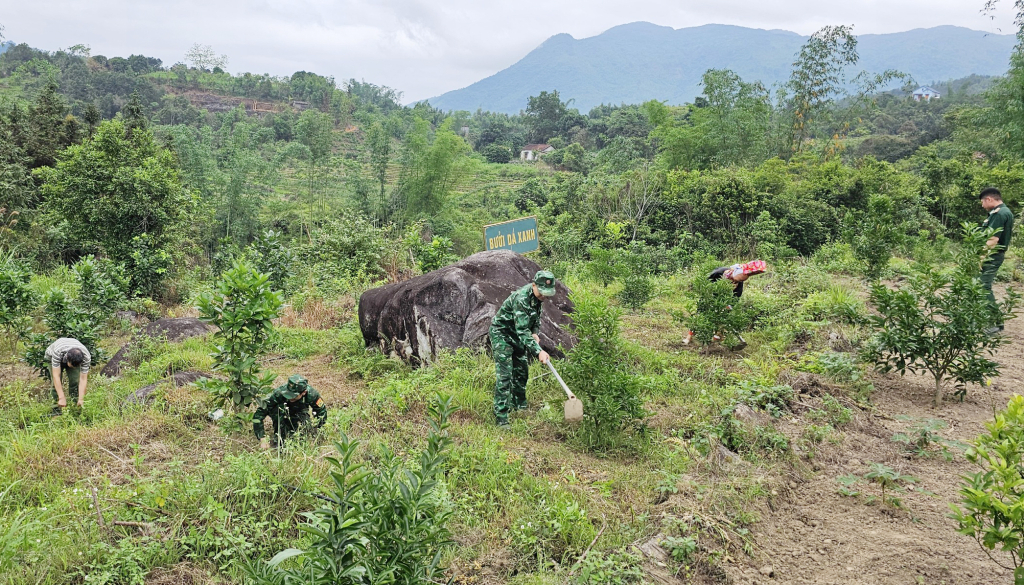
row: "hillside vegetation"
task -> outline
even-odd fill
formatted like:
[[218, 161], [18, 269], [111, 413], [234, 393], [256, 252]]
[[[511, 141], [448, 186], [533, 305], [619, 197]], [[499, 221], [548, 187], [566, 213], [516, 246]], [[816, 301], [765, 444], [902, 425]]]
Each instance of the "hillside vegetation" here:
[[[512, 66], [463, 88], [453, 90], [429, 100], [431, 104], [446, 110], [486, 110], [514, 114], [522, 109], [528, 97], [555, 87], [582, 112], [601, 104], [630, 104], [655, 99], [677, 105], [691, 101], [702, 93], [701, 76], [708, 69], [731, 69], [745, 79], [761, 81], [767, 88], [786, 81], [794, 56], [809, 37], [782, 30], [765, 30], [723, 25], [708, 25], [678, 29], [641, 22], [617, 26], [591, 38], [576, 39], [565, 33], [551, 37]], [[892, 68], [909, 74], [919, 84], [935, 84], [975, 74], [998, 75], [1006, 71], [1007, 57], [1015, 42], [1013, 35], [989, 34], [952, 25], [887, 34], [866, 34], [857, 36], [861, 59], [859, 67], [876, 75]]]
[[[988, 304], [979, 276], [986, 238], [977, 193], [994, 184], [1014, 213], [1024, 204], [1024, 50], [1013, 48], [1005, 77], [967, 76], [948, 83], [942, 100], [917, 103], [903, 92], [882, 92], [901, 72], [860, 77], [859, 42], [842, 26], [825, 28], [792, 48], [784, 83], [774, 87], [724, 68], [703, 71], [701, 95], [679, 106], [656, 101], [579, 110], [553, 86], [528, 98], [522, 113], [444, 111], [425, 103], [403, 106], [395, 89], [299, 71], [287, 78], [225, 72], [225, 58], [200, 45], [170, 68], [154, 56], [94, 56], [83, 45], [54, 53], [16, 44], [0, 55], [0, 481], [0, 576], [14, 584], [329, 583], [996, 583], [1021, 573], [1021, 519], [1015, 467], [1024, 441], [1024, 403], [1013, 394], [1024, 376], [1023, 326], [1013, 319], [1022, 274], [1019, 235], [996, 276], [997, 307]], [[536, 215], [541, 249], [530, 256], [572, 290], [574, 347], [557, 366], [585, 403], [582, 423], [564, 422], [562, 390], [539, 363], [530, 364], [529, 406], [500, 429], [493, 417], [494, 362], [487, 353], [463, 348], [418, 368], [365, 346], [356, 312], [362, 291], [435, 270], [483, 249], [483, 225]], [[329, 412], [323, 429], [264, 452], [250, 430], [252, 414], [266, 392], [300, 373], [318, 390]], [[79, 338], [94, 355], [87, 396], [55, 416], [42, 352], [59, 335]], [[147, 320], [199, 316], [219, 330], [182, 341], [136, 336]], [[768, 261], [768, 273], [751, 277], [740, 300], [727, 283], [707, 280], [712, 269], [756, 258]], [[118, 377], [99, 374], [109, 356], [130, 341]], [[539, 142], [555, 148], [536, 162], [519, 161], [520, 149]], [[1004, 334], [985, 333], [998, 317], [1007, 320]], [[178, 385], [186, 371], [210, 381]], [[132, 396], [153, 383], [151, 403]]]

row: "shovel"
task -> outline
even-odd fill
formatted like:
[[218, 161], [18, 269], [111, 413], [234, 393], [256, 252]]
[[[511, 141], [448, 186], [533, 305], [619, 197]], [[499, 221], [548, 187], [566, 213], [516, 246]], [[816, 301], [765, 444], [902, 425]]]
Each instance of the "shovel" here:
[[567, 386], [555, 369], [551, 360], [549, 359], [546, 364], [567, 395], [567, 399], [564, 404], [564, 421], [578, 421], [582, 419], [583, 415], [583, 407], [582, 403]]

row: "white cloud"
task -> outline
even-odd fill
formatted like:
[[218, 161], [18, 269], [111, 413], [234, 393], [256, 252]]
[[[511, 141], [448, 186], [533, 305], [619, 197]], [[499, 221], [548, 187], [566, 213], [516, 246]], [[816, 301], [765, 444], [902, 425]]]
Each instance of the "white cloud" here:
[[1011, 0], [1002, 0], [994, 20], [979, 13], [984, 0], [719, 0], [715, 2], [684, 0], [549, 0], [545, 3], [495, 2], [464, 0], [206, 0], [157, 1], [153, 0], [42, 0], [10, 2], [0, 18], [9, 39], [50, 50], [82, 43], [92, 46], [93, 54], [124, 55], [140, 53], [161, 58], [168, 65], [180, 60], [194, 42], [206, 43], [230, 57], [229, 70], [288, 75], [298, 70], [313, 71], [340, 79], [352, 77], [400, 89], [409, 100], [425, 98], [472, 83], [514, 63], [547, 38], [563, 31], [581, 39], [626, 22], [647, 21], [676, 28], [712, 23], [791, 30], [806, 35], [827, 24], [854, 24], [856, 34], [883, 33], [948, 24], [1001, 33], [1013, 32]]

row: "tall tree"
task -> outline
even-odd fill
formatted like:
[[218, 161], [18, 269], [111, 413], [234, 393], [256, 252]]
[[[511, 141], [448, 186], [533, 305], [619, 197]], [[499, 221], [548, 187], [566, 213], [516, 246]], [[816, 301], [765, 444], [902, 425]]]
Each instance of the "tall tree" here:
[[377, 216], [382, 226], [389, 219], [388, 204], [385, 193], [387, 172], [393, 150], [391, 131], [393, 124], [390, 118], [385, 118], [383, 122], [379, 119], [375, 119], [367, 131], [367, 143], [371, 167], [375, 178], [379, 185], [378, 211]]
[[83, 115], [84, 120], [88, 126], [89, 137], [90, 135], [91, 137], [96, 127], [102, 119], [101, 114], [99, 110], [94, 102], [89, 102]]
[[790, 138], [790, 152], [795, 153], [801, 152], [814, 124], [822, 114], [826, 113], [843, 90], [845, 79], [844, 71], [847, 65], [856, 64], [859, 59], [857, 51], [857, 40], [852, 33], [852, 26], [841, 25], [825, 27], [814, 33], [802, 47], [793, 66], [791, 77], [786, 86], [790, 103], [790, 112], [793, 120]]
[[121, 114], [128, 137], [136, 130], [144, 130], [148, 128], [149, 122], [145, 115], [144, 109], [139, 92], [136, 90], [131, 95], [128, 101], [122, 109]]
[[450, 121], [446, 121], [435, 133], [432, 143], [429, 139], [429, 126], [426, 121], [416, 118], [413, 129], [408, 133], [400, 187], [405, 199], [408, 213], [414, 216], [418, 214], [433, 216], [442, 210], [449, 194], [464, 175], [468, 167], [467, 155], [471, 150], [468, 144], [450, 129]]
[[73, 145], [61, 154], [56, 166], [39, 172], [45, 197], [44, 211], [52, 224], [62, 223], [65, 227], [69, 242], [74, 242], [79, 250], [89, 252], [104, 251], [112, 260], [128, 265], [134, 281], [136, 264], [147, 260], [136, 253], [141, 237], [154, 255], [167, 254], [180, 244], [181, 231], [190, 220], [194, 202], [193, 195], [182, 187], [173, 154], [156, 144], [149, 130], [138, 129], [129, 136], [122, 120], [102, 122], [92, 139], [78, 145]]
[[68, 108], [64, 98], [58, 92], [58, 84], [51, 79], [42, 89], [28, 112], [27, 152], [32, 159], [31, 167], [51, 166], [55, 163], [57, 154], [71, 143], [68, 139], [65, 124]]
[[309, 224], [307, 229], [310, 234], [315, 223], [314, 214], [314, 207], [318, 207], [322, 215], [326, 210], [326, 183], [328, 167], [334, 145], [333, 120], [330, 115], [314, 110], [306, 110], [301, 115], [296, 125], [296, 133], [299, 140], [307, 149], [308, 157], [307, 183], [309, 202]]
[[568, 111], [567, 104], [561, 101], [558, 91], [556, 90], [551, 92], [543, 91], [537, 96], [530, 96], [524, 117], [530, 129], [530, 139], [536, 142], [544, 142], [555, 136], [559, 129], [559, 124]]

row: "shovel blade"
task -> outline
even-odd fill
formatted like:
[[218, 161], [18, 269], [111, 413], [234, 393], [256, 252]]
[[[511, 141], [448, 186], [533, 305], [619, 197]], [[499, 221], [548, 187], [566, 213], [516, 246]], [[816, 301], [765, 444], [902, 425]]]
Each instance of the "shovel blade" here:
[[565, 401], [564, 406], [564, 417], [565, 421], [578, 421], [583, 419], [583, 403], [577, 398], [573, 397]]

